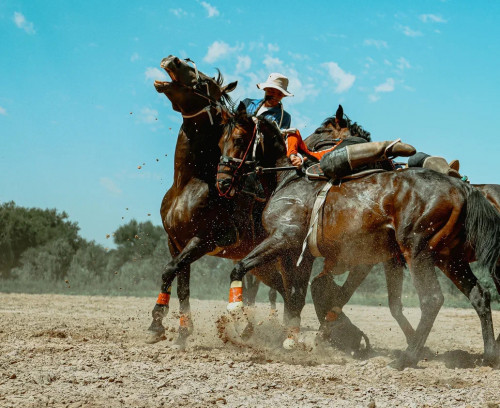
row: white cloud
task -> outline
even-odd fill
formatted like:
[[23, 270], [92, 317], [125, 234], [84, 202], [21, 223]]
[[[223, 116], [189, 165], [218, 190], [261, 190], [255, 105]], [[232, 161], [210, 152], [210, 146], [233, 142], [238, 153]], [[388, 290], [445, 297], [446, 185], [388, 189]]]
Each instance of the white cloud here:
[[375, 46], [377, 49], [388, 48], [387, 42], [382, 40], [368, 39], [367, 39], [362, 43], [366, 46]]
[[248, 56], [239, 56], [237, 57], [238, 61], [236, 67], [236, 73], [244, 72], [248, 70], [250, 67], [252, 62], [250, 57]]
[[304, 54], [294, 53], [289, 51], [288, 54], [292, 59], [299, 61], [309, 60], [310, 58], [309, 56]]
[[269, 52], [278, 52], [279, 50], [279, 46], [277, 44], [273, 44], [269, 43], [267, 47]]
[[34, 25], [32, 22], [28, 22], [23, 14], [18, 12], [14, 12], [13, 20], [17, 27], [22, 29], [26, 31], [26, 33], [31, 34], [35, 34]]
[[397, 68], [402, 71], [402, 70], [411, 68], [409, 61], [407, 61], [404, 57], [400, 57], [397, 61]]
[[100, 184], [109, 192], [115, 195], [120, 195], [123, 191], [118, 187], [114, 181], [109, 178], [103, 176], [100, 180]]
[[208, 3], [204, 1], [202, 1], [201, 4], [207, 11], [208, 12], [208, 16], [209, 18], [214, 17], [219, 15], [219, 12], [217, 8]]
[[424, 14], [419, 16], [420, 20], [424, 22], [425, 23], [429, 22], [434, 23], [446, 23], [447, 21], [440, 16], [432, 14]]
[[148, 67], [145, 72], [145, 79], [148, 80], [156, 80], [167, 81], [167, 76], [164, 71], [154, 67]]
[[393, 92], [395, 88], [395, 82], [393, 78], [388, 78], [385, 82], [375, 87], [375, 92], [379, 93], [380, 92]]
[[140, 58], [138, 53], [133, 53], [130, 59], [131, 62], [134, 62]]
[[209, 62], [207, 63], [212, 63], [239, 49], [236, 47], [231, 47], [226, 43], [222, 41], [215, 41], [210, 45], [208, 49], [207, 54], [204, 58], [204, 61]]
[[[297, 71], [291, 69], [286, 71], [288, 73], [289, 83], [288, 90], [295, 95], [293, 98], [287, 98], [286, 103], [289, 104], [297, 104], [305, 101], [306, 100], [310, 101], [310, 97], [318, 95], [319, 91], [312, 82], [304, 83], [299, 79], [299, 75]], [[294, 123], [295, 121], [295, 115], [294, 117]]]
[[0, 107], [0, 114], [3, 115], [7, 115], [7, 113], [6, 109], [1, 106]]
[[335, 62], [329, 62], [321, 64], [323, 65], [321, 66], [326, 67], [331, 78], [336, 84], [335, 93], [341, 93], [346, 91], [350, 89], [354, 83], [356, 78], [354, 74], [347, 73], [339, 67], [339, 65]]
[[263, 60], [263, 64], [265, 65], [268, 70], [282, 70], [283, 66], [283, 61], [278, 58], [270, 56], [271, 55], [266, 55], [265, 59]]
[[397, 28], [401, 31], [402, 31], [404, 35], [411, 37], [415, 37], [422, 36], [422, 33], [419, 31], [412, 30], [410, 27], [401, 25], [398, 25]]
[[140, 110], [139, 118], [140, 122], [150, 124], [157, 122], [158, 115], [158, 111], [150, 108], [145, 107]]
[[175, 15], [175, 16], [180, 18], [181, 17], [186, 16], [188, 13], [181, 8], [178, 8], [174, 9], [170, 9], [170, 12]]
[[375, 94], [372, 94], [368, 95], [368, 97], [369, 101], [373, 103], [378, 101], [381, 98], [377, 95]]

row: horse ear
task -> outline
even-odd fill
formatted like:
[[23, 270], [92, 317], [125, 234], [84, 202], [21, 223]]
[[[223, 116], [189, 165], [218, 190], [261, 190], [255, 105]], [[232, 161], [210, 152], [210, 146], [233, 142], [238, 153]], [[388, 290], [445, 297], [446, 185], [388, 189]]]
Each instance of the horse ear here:
[[339, 104], [339, 106], [336, 112], [336, 116], [335, 114], [337, 120], [340, 121], [342, 118], [343, 120], [343, 115], [344, 115], [343, 111], [343, 107]]
[[237, 84], [238, 81], [233, 81], [235, 82], [232, 82], [222, 88], [223, 93], [227, 93], [231, 92], [236, 88]]

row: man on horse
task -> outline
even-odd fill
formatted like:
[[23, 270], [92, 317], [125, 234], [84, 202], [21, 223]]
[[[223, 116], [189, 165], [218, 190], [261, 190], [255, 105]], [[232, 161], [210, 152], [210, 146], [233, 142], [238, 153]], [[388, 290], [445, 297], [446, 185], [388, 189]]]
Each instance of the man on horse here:
[[257, 84], [257, 88], [264, 90], [265, 94], [264, 99], [251, 99], [247, 98], [242, 101], [246, 108], [248, 114], [252, 114], [256, 116], [263, 115], [268, 118], [275, 121], [280, 129], [288, 129], [291, 125], [291, 115], [285, 111], [281, 100], [285, 97], [294, 95], [287, 90], [289, 82], [287, 77], [279, 73], [271, 73], [265, 82]]

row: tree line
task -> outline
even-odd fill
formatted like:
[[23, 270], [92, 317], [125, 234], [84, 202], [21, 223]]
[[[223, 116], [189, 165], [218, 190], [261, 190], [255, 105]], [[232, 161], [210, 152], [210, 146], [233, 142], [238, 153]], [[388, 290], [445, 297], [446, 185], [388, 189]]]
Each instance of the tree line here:
[[[131, 221], [121, 226], [108, 237], [114, 244], [114, 248], [110, 249], [80, 236], [78, 224], [70, 221], [67, 213], [54, 209], [24, 208], [12, 202], [0, 204], [0, 291], [7, 292], [86, 294], [115, 295], [155, 296], [159, 289], [163, 267], [171, 258], [168, 248], [166, 234], [162, 227], [153, 225], [150, 221], [144, 222]], [[226, 299], [232, 262], [221, 258], [205, 256], [193, 264], [191, 270], [191, 296], [202, 299]], [[386, 304], [387, 293], [383, 271], [379, 264], [368, 276], [356, 293], [354, 300], [359, 303]], [[466, 306], [469, 302], [457, 290], [452, 283], [438, 271], [442, 288], [448, 305]], [[417, 299], [407, 272], [406, 271], [404, 304], [417, 305]], [[475, 270], [476, 274], [497, 300], [499, 296], [487, 271]], [[319, 258], [315, 263], [312, 277], [322, 270], [322, 262]], [[265, 301], [268, 297], [263, 285], [259, 292], [258, 300]], [[339, 276], [338, 280], [341, 284], [345, 276]], [[173, 293], [175, 297], [175, 283]]]

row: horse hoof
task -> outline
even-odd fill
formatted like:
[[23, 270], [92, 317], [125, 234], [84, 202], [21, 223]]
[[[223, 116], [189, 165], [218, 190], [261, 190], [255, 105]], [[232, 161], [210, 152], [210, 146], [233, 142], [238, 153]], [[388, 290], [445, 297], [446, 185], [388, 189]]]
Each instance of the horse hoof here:
[[241, 334], [240, 337], [245, 341], [249, 340], [252, 336], [254, 332], [254, 328], [253, 324], [249, 323], [247, 325]]
[[286, 350], [294, 350], [297, 346], [297, 341], [293, 338], [288, 338], [284, 340], [283, 344], [283, 348]]
[[171, 345], [171, 349], [177, 351], [185, 351], [186, 347], [186, 343], [184, 342], [175, 342], [175, 343]]
[[237, 302], [232, 302], [228, 303], [227, 307], [227, 311], [230, 312], [235, 312], [241, 310], [243, 307], [243, 302], [241, 301]]
[[155, 331], [148, 331], [144, 340], [146, 344], [154, 344], [158, 342], [166, 339], [164, 332], [164, 331], [157, 332]]

